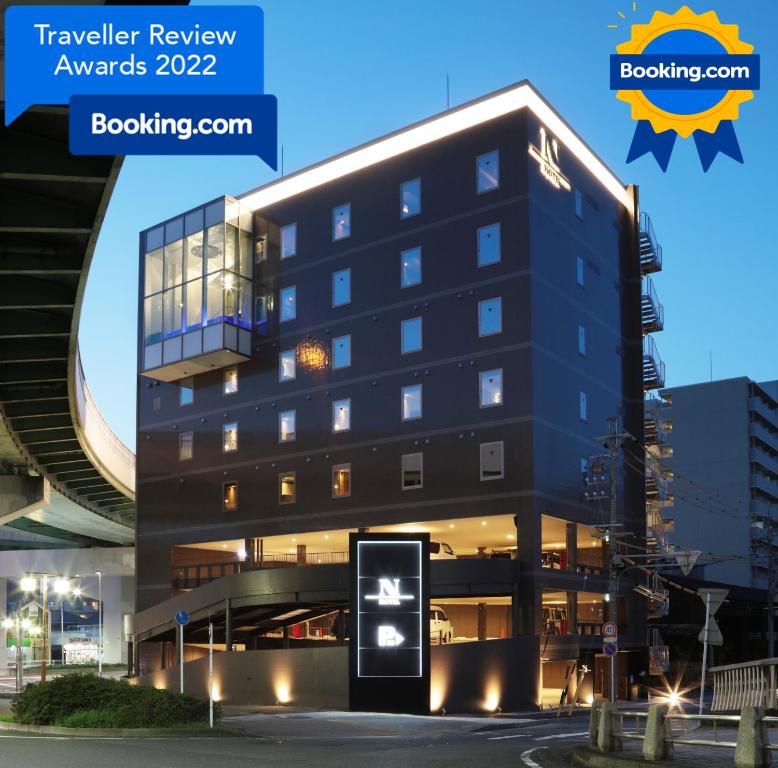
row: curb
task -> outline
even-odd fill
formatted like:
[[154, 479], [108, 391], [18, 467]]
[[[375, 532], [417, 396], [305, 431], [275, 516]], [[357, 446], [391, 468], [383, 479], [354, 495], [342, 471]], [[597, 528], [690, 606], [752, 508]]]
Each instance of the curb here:
[[585, 768], [644, 768], [649, 765], [659, 768], [674, 766], [677, 768], [678, 764], [666, 761], [649, 762], [639, 757], [616, 752], [604, 753], [589, 747], [579, 746], [573, 748], [572, 753], [573, 762]]
[[70, 728], [58, 726], [36, 725], [26, 725], [14, 723], [0, 722], [0, 731], [5, 731], [46, 736], [98, 737], [111, 738], [121, 737], [126, 738], [185, 738], [194, 736], [203, 737], [226, 737], [243, 736], [244, 732], [240, 729], [217, 726], [211, 729], [206, 727], [190, 728], [134, 728], [130, 729], [110, 728]]

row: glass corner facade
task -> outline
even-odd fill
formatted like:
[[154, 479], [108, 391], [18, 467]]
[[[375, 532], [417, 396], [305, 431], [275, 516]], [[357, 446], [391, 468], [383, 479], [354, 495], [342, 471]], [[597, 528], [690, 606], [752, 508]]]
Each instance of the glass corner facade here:
[[242, 361], [250, 357], [254, 306], [253, 285], [254, 255], [252, 211], [231, 198], [223, 197], [141, 233], [143, 354], [141, 363], [142, 373], [167, 381]]

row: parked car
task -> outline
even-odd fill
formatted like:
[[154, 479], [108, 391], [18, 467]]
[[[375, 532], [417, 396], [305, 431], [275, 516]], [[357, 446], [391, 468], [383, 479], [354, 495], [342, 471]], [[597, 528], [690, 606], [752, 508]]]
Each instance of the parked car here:
[[456, 556], [451, 546], [446, 543], [436, 542], [430, 541], [430, 559], [456, 559]]
[[434, 605], [430, 605], [430, 639], [432, 643], [450, 643], [453, 637], [453, 627], [445, 612], [442, 607]]

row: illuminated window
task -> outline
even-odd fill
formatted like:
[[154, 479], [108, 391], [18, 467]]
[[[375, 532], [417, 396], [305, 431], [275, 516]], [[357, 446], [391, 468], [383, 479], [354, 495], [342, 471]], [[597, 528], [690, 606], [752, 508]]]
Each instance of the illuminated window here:
[[418, 317], [402, 321], [401, 326], [401, 352], [404, 354], [422, 350], [422, 318]]
[[348, 268], [333, 273], [332, 278], [332, 303], [333, 307], [345, 305], [351, 302], [351, 270]]
[[296, 286], [289, 286], [280, 290], [280, 322], [290, 321], [296, 319]]
[[495, 264], [501, 262], [500, 229], [500, 225], [498, 223], [487, 226], [478, 229], [477, 236], [478, 266], [480, 267]]
[[181, 284], [183, 280], [183, 259], [184, 255], [183, 246], [183, 240], [178, 240], [169, 244], [164, 247], [164, 287], [167, 289]]
[[341, 464], [332, 467], [332, 494], [333, 498], [339, 498], [351, 496], [351, 464]]
[[229, 423], [225, 423], [223, 427], [223, 450], [225, 453], [238, 451], [238, 422], [231, 422]]
[[351, 231], [351, 213], [350, 202], [349, 203], [333, 208], [332, 218], [333, 234], [333, 240], [336, 241], [350, 237]]
[[480, 372], [480, 407], [486, 407], [498, 406], [503, 404], [502, 381], [502, 369], [497, 369]]
[[144, 281], [144, 295], [147, 296], [158, 293], [163, 289], [163, 266], [164, 262], [163, 253], [163, 248], [159, 248], [145, 254]]
[[238, 389], [238, 371], [237, 367], [231, 367], [224, 370], [223, 387], [223, 394], [226, 395], [237, 393]]
[[350, 418], [351, 402], [350, 398], [335, 400], [332, 405], [332, 432], [344, 432], [350, 430]]
[[296, 255], [297, 233], [297, 223], [292, 223], [281, 228], [280, 232], [281, 238], [281, 259], [289, 258]]
[[421, 213], [421, 179], [418, 178], [406, 181], [401, 184], [401, 218], [405, 219]]
[[477, 190], [479, 194], [499, 188], [500, 183], [499, 162], [499, 154], [498, 149], [482, 155], [477, 158]]
[[182, 407], [193, 403], [194, 395], [194, 382], [192, 377], [183, 379], [179, 382], [179, 403]]
[[583, 422], [588, 421], [587, 404], [587, 394], [581, 390], [579, 393], [579, 419]]
[[179, 434], [179, 460], [182, 461], [191, 460], [193, 457], [193, 432], [189, 431], [190, 432], [183, 432]]
[[296, 500], [296, 473], [294, 472], [279, 473], [279, 503], [282, 504], [294, 503]]
[[587, 354], [586, 339], [586, 330], [583, 325], [579, 324], [578, 327], [578, 353], [585, 356]]
[[296, 379], [296, 354], [295, 349], [280, 352], [279, 361], [279, 381], [290, 381]]
[[332, 342], [332, 366], [334, 370], [349, 367], [351, 364], [351, 334], [346, 335], [334, 338]]
[[402, 490], [423, 487], [423, 453], [415, 453], [413, 454], [406, 454], [402, 456]]
[[580, 190], [576, 189], [574, 190], [575, 210], [575, 214], [579, 219], [583, 220], [583, 196]]
[[499, 479], [504, 478], [503, 441], [480, 444], [480, 480], [486, 480]]
[[584, 286], [584, 260], [582, 257], [578, 256], [576, 260], [576, 280], [578, 285], [582, 287]]
[[236, 511], [238, 507], [238, 488], [237, 483], [232, 482], [223, 484], [223, 507], [224, 511]]
[[296, 419], [296, 410], [287, 410], [279, 413], [279, 442], [293, 442], [296, 438], [296, 433], [295, 429]]
[[401, 391], [401, 396], [402, 418], [404, 421], [418, 419], [422, 417], [422, 384], [403, 387]]
[[479, 336], [483, 337], [502, 333], [501, 297], [491, 299], [482, 301], [478, 304], [478, 320]]
[[403, 288], [418, 285], [422, 282], [422, 256], [421, 247], [416, 247], [401, 252], [400, 256], [401, 262], [401, 287]]

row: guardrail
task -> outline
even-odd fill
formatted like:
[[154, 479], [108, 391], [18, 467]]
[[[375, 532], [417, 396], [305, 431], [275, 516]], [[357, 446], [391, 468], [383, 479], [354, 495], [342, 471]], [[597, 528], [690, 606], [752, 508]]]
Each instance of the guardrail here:
[[[674, 745], [735, 749], [734, 763], [739, 768], [765, 768], [771, 764], [771, 751], [778, 751], [778, 744], [771, 744], [768, 735], [768, 727], [778, 727], [778, 717], [766, 716], [761, 707], [744, 707], [740, 714], [720, 714], [696, 715], [679, 712], [672, 712], [668, 704], [656, 704], [649, 706], [648, 711], [631, 711], [619, 710], [614, 703], [605, 702], [593, 704], [591, 713], [589, 739], [590, 746], [601, 752], [610, 752], [622, 750], [624, 740], [643, 741], [642, 753], [645, 760], [652, 762], [672, 759]], [[713, 738], [690, 738], [688, 727], [689, 721], [713, 725]], [[718, 739], [720, 724], [737, 725], [737, 737], [735, 741]], [[682, 723], [682, 733], [679, 737], [674, 734], [672, 726], [676, 720]], [[635, 718], [635, 731], [625, 730], [624, 721]], [[641, 721], [645, 723], [641, 734]]]
[[741, 709], [748, 706], [777, 709], [776, 690], [778, 657], [737, 664], [714, 667], [710, 671], [713, 677], [713, 699], [711, 708], [714, 712]]
[[75, 425], [79, 441], [90, 460], [109, 482], [131, 500], [135, 499], [135, 454], [117, 437], [100, 412], [89, 390], [84, 373], [79, 351], [77, 351], [75, 385]]

